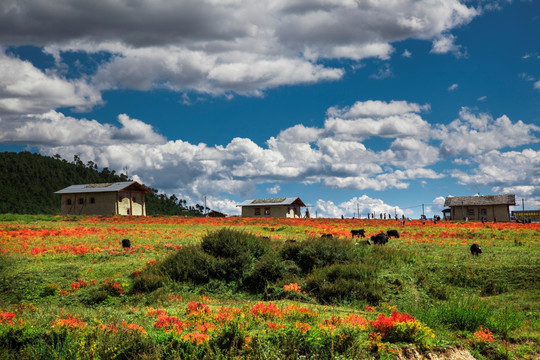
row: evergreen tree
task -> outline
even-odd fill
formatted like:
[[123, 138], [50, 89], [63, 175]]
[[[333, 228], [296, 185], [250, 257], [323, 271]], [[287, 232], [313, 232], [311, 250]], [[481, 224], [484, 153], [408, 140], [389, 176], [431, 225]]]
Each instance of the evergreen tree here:
[[[3, 188], [0, 194], [0, 213], [37, 214], [60, 214], [61, 196], [53, 193], [70, 185], [98, 183], [108, 183], [129, 181], [128, 177], [124, 174], [117, 175], [115, 171], [104, 168], [98, 172], [98, 165], [89, 160], [85, 166], [79, 155], [75, 155], [72, 163], [63, 159], [57, 154], [52, 157], [44, 156], [28, 152], [0, 152], [0, 182]], [[186, 208], [186, 200], [178, 199], [174, 194], [169, 197], [164, 194], [159, 194], [156, 189], [148, 188], [152, 191], [145, 196], [147, 215], [170, 215], [201, 216], [200, 205], [195, 209], [190, 210]]]

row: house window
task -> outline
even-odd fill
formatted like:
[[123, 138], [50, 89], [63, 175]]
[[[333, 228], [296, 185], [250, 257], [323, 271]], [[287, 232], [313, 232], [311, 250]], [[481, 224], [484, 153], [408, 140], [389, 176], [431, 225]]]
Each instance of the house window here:
[[479, 211], [481, 211], [481, 215], [484, 216], [488, 215], [487, 214], [487, 209], [484, 208]]
[[474, 216], [475, 212], [474, 208], [472, 209], [468, 209], [467, 211], [467, 215], [470, 216]]
[[95, 199], [96, 198], [92, 197], [90, 199], [90, 204], [95, 204]]
[[72, 203], [71, 199], [67, 199], [66, 203], [67, 205], [71, 205]]
[[84, 199], [82, 198], [79, 199], [79, 204], [82, 205], [84, 204]]
[[271, 214], [270, 209], [271, 208], [265, 208], [264, 213], [266, 215], [270, 215]]
[[256, 216], [260, 216], [261, 214], [261, 209], [259, 208], [254, 208], [254, 215]]

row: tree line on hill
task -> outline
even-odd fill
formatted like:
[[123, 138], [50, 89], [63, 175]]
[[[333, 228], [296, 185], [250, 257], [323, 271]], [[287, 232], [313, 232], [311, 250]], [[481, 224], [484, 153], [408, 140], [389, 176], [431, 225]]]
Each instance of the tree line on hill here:
[[[96, 163], [89, 161], [85, 164], [77, 154], [70, 163], [59, 155], [50, 157], [28, 152], [0, 152], [0, 183], [2, 187], [0, 194], [0, 213], [29, 214], [59, 214], [61, 207], [61, 197], [53, 192], [75, 184], [107, 183], [129, 181], [127, 174], [118, 174], [106, 167], [99, 171]], [[200, 205], [188, 206], [186, 200], [180, 199], [173, 195], [168, 196], [153, 188], [147, 187], [152, 192], [145, 195], [146, 211], [148, 215], [170, 215], [203, 216], [205, 208]]]

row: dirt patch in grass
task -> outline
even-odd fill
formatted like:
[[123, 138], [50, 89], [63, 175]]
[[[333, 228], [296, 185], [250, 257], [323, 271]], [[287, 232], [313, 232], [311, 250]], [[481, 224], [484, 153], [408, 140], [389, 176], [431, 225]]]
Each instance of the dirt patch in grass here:
[[404, 348], [399, 351], [397, 359], [402, 360], [422, 360], [426, 359], [431, 360], [475, 360], [475, 358], [471, 355], [467, 349], [461, 348], [452, 348], [441, 350], [434, 350], [430, 352], [426, 353], [420, 353], [417, 349], [411, 348]]

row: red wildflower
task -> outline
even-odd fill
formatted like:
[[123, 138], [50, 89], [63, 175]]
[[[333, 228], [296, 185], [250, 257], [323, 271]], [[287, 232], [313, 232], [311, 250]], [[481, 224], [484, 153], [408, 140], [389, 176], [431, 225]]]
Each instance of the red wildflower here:
[[193, 301], [192, 301], [187, 304], [187, 308], [186, 311], [187, 315], [193, 315], [195, 316], [205, 314], [211, 314], [211, 311], [208, 305], [199, 302]]
[[369, 322], [372, 327], [380, 333], [381, 333], [383, 337], [389, 334], [396, 323], [415, 321], [415, 318], [408, 314], [404, 313], [400, 313], [397, 311], [392, 311], [391, 317], [388, 317], [382, 313], [378, 315], [377, 320]]
[[270, 302], [266, 304], [263, 302], [259, 302], [250, 309], [250, 313], [254, 316], [257, 317], [261, 316], [266, 317], [281, 317], [282, 313], [281, 312], [274, 303]]
[[483, 329], [482, 325], [481, 325], [479, 330], [478, 331], [474, 333], [474, 338], [482, 342], [492, 342], [494, 341], [492, 333], [488, 328]]
[[12, 325], [14, 325], [13, 319], [16, 317], [16, 314], [12, 312], [5, 311], [1, 311], [3, 312], [0, 312], [0, 324], [5, 323]]
[[295, 325], [296, 329], [300, 330], [300, 332], [304, 333], [310, 330], [310, 325], [306, 323], [297, 322]]
[[294, 292], [299, 293], [301, 292], [301, 286], [300, 286], [296, 283], [291, 283], [283, 286], [284, 291], [290, 292]]
[[197, 332], [193, 332], [191, 333], [187, 333], [181, 338], [185, 341], [190, 341], [195, 343], [198, 345], [202, 344], [207, 341], [209, 340], [209, 336], [205, 334]]
[[281, 324], [278, 324], [274, 322], [269, 322], [268, 324], [267, 322], [267, 327], [272, 330], [277, 330], [285, 328], [285, 325]]
[[71, 329], [84, 328], [88, 325], [85, 323], [77, 317], [74, 316], [70, 314], [68, 314], [66, 318], [61, 318], [56, 320], [51, 326], [52, 327], [66, 327]]

